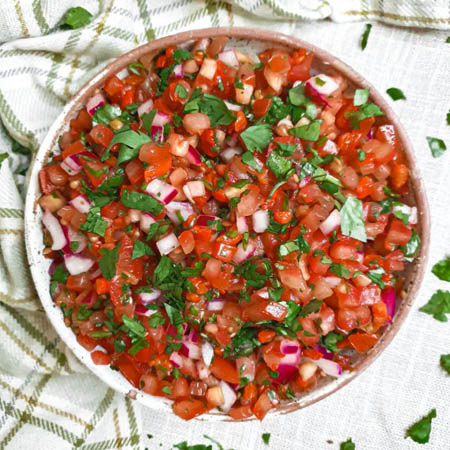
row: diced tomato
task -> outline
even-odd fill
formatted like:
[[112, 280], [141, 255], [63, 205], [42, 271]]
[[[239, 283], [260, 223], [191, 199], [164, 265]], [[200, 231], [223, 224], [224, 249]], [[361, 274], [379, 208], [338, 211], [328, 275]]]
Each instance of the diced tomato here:
[[229, 383], [235, 384], [239, 384], [239, 375], [236, 368], [234, 364], [228, 360], [218, 356], [215, 356], [213, 361], [210, 366], [210, 370], [213, 375], [218, 378]]
[[406, 245], [409, 241], [411, 239], [412, 233], [411, 229], [401, 221], [397, 219], [393, 219], [389, 227], [388, 232], [386, 238], [386, 242], [390, 244], [397, 245]]
[[348, 341], [349, 341], [354, 349], [359, 353], [365, 353], [374, 346], [378, 339], [378, 336], [360, 332], [352, 334], [348, 337]]
[[114, 132], [109, 128], [102, 124], [98, 124], [89, 132], [89, 136], [92, 140], [94, 142], [107, 148], [111, 141], [114, 136]]
[[189, 420], [202, 414], [208, 411], [208, 408], [204, 406], [204, 401], [201, 400], [191, 399], [184, 400], [178, 401], [173, 404], [172, 408], [175, 414], [185, 420]]
[[98, 351], [93, 351], [91, 354], [92, 361], [97, 365], [109, 365], [111, 361], [111, 357], [106, 353], [102, 351], [96, 350]]

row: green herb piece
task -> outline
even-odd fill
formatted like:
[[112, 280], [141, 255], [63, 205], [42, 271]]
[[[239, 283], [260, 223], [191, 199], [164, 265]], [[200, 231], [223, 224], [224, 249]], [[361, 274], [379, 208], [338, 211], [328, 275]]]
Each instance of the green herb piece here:
[[258, 164], [254, 158], [251, 152], [247, 151], [242, 154], [242, 162], [252, 168], [258, 172], [262, 172], [262, 168]]
[[385, 285], [385, 284], [381, 279], [381, 277], [385, 274], [386, 274], [385, 270], [381, 267], [377, 267], [377, 268], [369, 270], [366, 275], [371, 279], [372, 282], [376, 284], [382, 289], [384, 289]]
[[314, 300], [309, 301], [302, 309], [300, 313], [300, 316], [304, 318], [308, 316], [309, 314], [318, 312], [319, 311], [322, 304], [322, 300], [312, 299]]
[[359, 161], [364, 161], [366, 158], [366, 153], [362, 150], [357, 150], [358, 158]]
[[448, 125], [450, 125], [450, 110], [449, 110], [446, 115], [446, 120]]
[[164, 205], [152, 197], [146, 194], [135, 191], [130, 191], [126, 189], [123, 189], [121, 197], [121, 201], [126, 207], [141, 210], [149, 213], [153, 216], [157, 216], [163, 211]]
[[62, 20], [61, 29], [76, 29], [84, 26], [90, 23], [93, 17], [91, 13], [85, 9], [81, 7], [73, 7], [68, 10], [65, 14]]
[[77, 241], [72, 241], [74, 242], [70, 242], [70, 248], [72, 252], [76, 252], [78, 250], [79, 246], [79, 242]]
[[139, 240], [135, 240], [132, 252], [131, 259], [132, 260], [139, 258], [145, 255], [152, 256], [156, 255], [155, 254], [151, 248], [146, 244]]
[[351, 438], [350, 438], [340, 444], [340, 450], [355, 450], [356, 447]]
[[447, 258], [442, 260], [434, 265], [432, 269], [432, 273], [438, 277], [441, 280], [450, 282], [450, 259], [448, 256]]
[[115, 134], [110, 143], [108, 147], [101, 157], [101, 161], [106, 161], [109, 157], [111, 147], [115, 144], [123, 144], [133, 149], [139, 150], [141, 146], [151, 141], [150, 137], [144, 133], [140, 131], [136, 132], [130, 129], [126, 129]]
[[115, 339], [114, 342], [115, 351], [118, 353], [124, 352], [126, 346], [125, 342], [121, 339]]
[[341, 232], [343, 234], [363, 242], [367, 242], [367, 239], [363, 217], [362, 201], [353, 197], [347, 197], [345, 202], [340, 211], [341, 217]]
[[297, 145], [293, 144], [286, 144], [278, 142], [275, 144], [277, 144], [276, 151], [282, 156], [291, 156], [296, 149], [297, 149]]
[[58, 282], [62, 283], [66, 283], [69, 274], [65, 269], [64, 265], [63, 264], [59, 264], [55, 269], [52, 276], [52, 280]]
[[82, 304], [77, 315], [77, 320], [86, 320], [92, 315], [93, 311], [86, 308], [86, 306]]
[[436, 417], [436, 409], [432, 409], [428, 415], [424, 417], [420, 420], [407, 429], [405, 439], [409, 437], [414, 441], [418, 443], [423, 444], [429, 442], [430, 437], [432, 420]]
[[148, 135], [151, 136], [151, 126], [155, 116], [157, 114], [157, 110], [153, 110], [151, 111], [143, 114], [141, 118], [145, 129]]
[[316, 141], [319, 139], [320, 131], [320, 127], [321, 121], [317, 120], [313, 121], [309, 124], [288, 130], [289, 134], [305, 140]]
[[292, 167], [292, 161], [284, 158], [283, 156], [279, 155], [277, 151], [272, 151], [267, 159], [266, 164], [267, 166], [278, 179], [286, 179], [286, 176]]
[[273, 136], [271, 126], [268, 124], [261, 124], [255, 125], [249, 127], [240, 134], [240, 136], [246, 147], [250, 152], [255, 150], [258, 152], [263, 152], [271, 141]]
[[100, 123], [106, 126], [109, 126], [109, 123], [116, 118], [118, 118], [122, 113], [120, 107], [108, 104], [106, 104], [96, 109], [92, 117], [93, 124], [98, 124]]
[[330, 271], [339, 276], [345, 278], [349, 277], [350, 273], [349, 269], [344, 266], [341, 264], [336, 263], [332, 263], [329, 269]]
[[345, 338], [344, 337], [344, 336], [334, 331], [332, 331], [326, 335], [324, 339], [324, 343], [326, 348], [329, 352], [339, 352], [339, 349], [338, 349], [336, 344]]
[[384, 114], [382, 110], [378, 106], [373, 103], [368, 103], [361, 106], [360, 107], [359, 111], [356, 111], [345, 113], [345, 117], [349, 119], [354, 130], [355, 129], [359, 129], [361, 121], [370, 117], [383, 116]]
[[139, 76], [141, 75], [141, 71], [140, 73], [139, 69], [145, 69], [142, 63], [138, 62], [136, 62], [129, 64], [128, 67], [129, 72]]
[[370, 93], [368, 89], [356, 89], [354, 95], [353, 102], [354, 106], [359, 106], [363, 105], [368, 102], [369, 95]]
[[240, 189], [251, 183], [251, 181], [246, 179], [241, 179], [231, 185], [231, 187], [238, 189]]
[[228, 125], [235, 120], [235, 116], [227, 107], [223, 100], [211, 94], [203, 94], [201, 90], [195, 89], [189, 100], [183, 109], [183, 113], [201, 112], [209, 116], [211, 127], [212, 129], [218, 125]]
[[450, 43], [450, 36], [448, 37], [447, 38], [445, 42], [447, 43]]
[[387, 88], [386, 92], [392, 99], [392, 100], [396, 101], [402, 99], [406, 100], [406, 98], [404, 94], [400, 89], [393, 87], [388, 89]]
[[426, 138], [433, 157], [436, 158], [441, 156], [446, 150], [446, 145], [442, 139], [427, 136]]
[[101, 257], [99, 260], [99, 266], [101, 271], [103, 275], [107, 280], [111, 280], [114, 276], [116, 272], [116, 265], [119, 258], [119, 254], [120, 244], [113, 248], [115, 249], [110, 250], [103, 248], [99, 250]]
[[1, 153], [0, 156], [0, 167], [1, 165], [2, 164], [4, 160], [6, 160], [9, 156], [7, 152], [3, 152], [5, 153]]
[[440, 356], [440, 364], [443, 369], [447, 371], [448, 374], [450, 374], [450, 354], [444, 355], [444, 354]]
[[118, 157], [117, 159], [117, 163], [118, 165], [124, 162], [134, 159], [138, 156], [139, 152], [139, 148], [130, 148], [124, 145], [121, 145], [119, 149]]
[[269, 443], [271, 435], [270, 433], [263, 433], [262, 435], [262, 439], [265, 444], [268, 445], [269, 445]]
[[177, 84], [175, 90], [175, 94], [181, 99], [186, 99], [188, 95], [187, 91], [186, 90], [181, 84]]
[[101, 207], [92, 207], [88, 213], [85, 223], [81, 224], [80, 229], [84, 231], [91, 232], [100, 236], [104, 237], [105, 232], [108, 225], [108, 222], [101, 217]]
[[289, 100], [291, 104], [295, 106], [299, 106], [303, 104], [306, 98], [304, 93], [305, 91], [305, 86], [303, 82], [295, 87], [290, 89], [288, 95]]
[[150, 316], [149, 320], [148, 321], [149, 327], [153, 328], [157, 328], [159, 326], [164, 324], [165, 322], [165, 320], [159, 312]]
[[179, 64], [189, 59], [193, 59], [193, 55], [188, 51], [187, 50], [182, 48], [178, 48], [173, 54], [172, 57], [174, 61], [178, 64]]
[[417, 233], [413, 228], [412, 230], [412, 234], [410, 239], [408, 243], [404, 246], [400, 246], [401, 251], [404, 253], [405, 257], [409, 258], [413, 258], [418, 253], [420, 246], [421, 242], [420, 238]]
[[274, 95], [271, 99], [271, 104], [269, 109], [261, 120], [268, 124], [272, 124], [288, 116], [291, 109], [289, 105], [284, 104], [281, 98]]
[[434, 319], [443, 322], [449, 321], [445, 314], [450, 314], [450, 291], [445, 291], [439, 290], [435, 292], [428, 302], [428, 303], [421, 307], [419, 311], [432, 315]]
[[362, 35], [361, 42], [361, 48], [363, 51], [366, 47], [368, 42], [369, 35], [371, 31], [372, 27], [372, 24], [366, 24], [365, 26], [365, 30]]

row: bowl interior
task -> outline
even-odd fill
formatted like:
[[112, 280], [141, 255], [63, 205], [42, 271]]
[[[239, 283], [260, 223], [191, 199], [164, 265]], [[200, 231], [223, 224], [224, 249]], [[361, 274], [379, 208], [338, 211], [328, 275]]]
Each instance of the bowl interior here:
[[[401, 125], [391, 109], [379, 93], [364, 79], [341, 61], [324, 51], [304, 41], [277, 33], [247, 28], [215, 28], [181, 33], [143, 45], [120, 57], [104, 68], [93, 78], [70, 100], [50, 129], [37, 155], [32, 169], [25, 207], [25, 232], [27, 252], [33, 279], [43, 306], [51, 322], [63, 340], [81, 361], [94, 373], [114, 389], [131, 397], [148, 407], [169, 410], [171, 403], [168, 399], [152, 396], [136, 390], [118, 371], [114, 371], [105, 366], [95, 365], [92, 361], [89, 352], [79, 345], [72, 330], [64, 325], [62, 310], [54, 304], [49, 291], [50, 278], [48, 272], [50, 261], [43, 257], [42, 210], [37, 204], [40, 194], [38, 179], [38, 172], [47, 159], [50, 152], [59, 153], [58, 138], [68, 127], [69, 121], [86, 102], [96, 89], [102, 86], [106, 78], [146, 54], [155, 53], [169, 45], [187, 45], [197, 39], [222, 35], [232, 37], [226, 46], [256, 53], [268, 47], [284, 47], [289, 49], [302, 47], [315, 52], [317, 61], [314, 70], [336, 71], [348, 79], [354, 87], [370, 88], [372, 100], [382, 108], [386, 115], [386, 120], [395, 125], [410, 168], [411, 178], [411, 192], [410, 203], [418, 206], [419, 216], [418, 231], [422, 241], [420, 253], [414, 262], [408, 266], [405, 272], [406, 281], [405, 285], [406, 297], [397, 304], [397, 312], [392, 324], [386, 328], [377, 344], [366, 355], [354, 355], [353, 371], [344, 373], [338, 378], [324, 377], [314, 390], [305, 393], [296, 400], [283, 403], [271, 413], [285, 413], [304, 407], [321, 399], [348, 383], [366, 368], [385, 348], [397, 332], [411, 306], [423, 277], [428, 251], [429, 219], [427, 202], [414, 158], [411, 145]], [[206, 420], [230, 420], [220, 412], [213, 412], [200, 418]]]

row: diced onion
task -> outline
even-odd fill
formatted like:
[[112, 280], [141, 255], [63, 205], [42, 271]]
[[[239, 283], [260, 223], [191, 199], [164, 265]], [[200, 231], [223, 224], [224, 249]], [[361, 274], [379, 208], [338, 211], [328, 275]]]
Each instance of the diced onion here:
[[178, 225], [188, 219], [194, 212], [193, 208], [190, 203], [186, 202], [177, 202], [173, 201], [166, 206], [166, 213], [170, 220], [176, 225]]
[[137, 110], [139, 116], [140, 118], [143, 114], [148, 113], [152, 110], [153, 106], [153, 101], [151, 98], [140, 105]]
[[237, 248], [237, 251], [233, 257], [233, 262], [237, 263], [235, 264], [240, 264], [254, 254], [256, 250], [256, 247], [250, 240], [245, 251], [242, 243], [240, 243]]
[[222, 310], [225, 304], [225, 300], [215, 299], [210, 301], [207, 304], [207, 310], [212, 311], [218, 311]]
[[183, 340], [180, 351], [182, 355], [188, 358], [193, 359], [200, 359], [201, 357], [201, 352], [200, 347], [196, 344], [187, 340]]
[[181, 367], [183, 363], [183, 359], [181, 355], [178, 352], [174, 351], [170, 354], [169, 358], [170, 362], [172, 362], [173, 363], [175, 367], [179, 368]]
[[122, 80], [128, 77], [129, 75], [128, 69], [126, 67], [116, 73], [116, 77], [117, 77], [121, 80]]
[[52, 238], [53, 243], [52, 244], [52, 250], [60, 250], [66, 246], [67, 241], [61, 225], [57, 218], [47, 209], [46, 209], [44, 213], [42, 221]]
[[64, 261], [66, 268], [71, 275], [78, 275], [89, 270], [93, 266], [94, 262], [92, 259], [83, 257], [74, 254], [72, 255], [64, 255]]
[[135, 223], [140, 222], [141, 217], [142, 213], [140, 210], [134, 209], [129, 209], [127, 214], [129, 219], [131, 223]]
[[193, 198], [200, 197], [204, 196], [206, 192], [204, 183], [201, 181], [188, 181], [186, 185], [188, 186], [190, 193]]
[[395, 288], [391, 287], [392, 288], [387, 288], [383, 293], [381, 298], [382, 300], [386, 305], [387, 312], [390, 317], [393, 318], [395, 314], [396, 310], [396, 295]]
[[219, 220], [219, 217], [211, 215], [199, 215], [197, 219], [196, 224], [200, 226], [208, 226], [208, 222], [211, 221]]
[[333, 232], [341, 223], [341, 217], [340, 212], [338, 209], [334, 209], [330, 214], [321, 224], [319, 228], [325, 235], [327, 235]]
[[84, 194], [80, 194], [69, 202], [71, 206], [72, 206], [78, 211], [81, 213], [86, 214], [89, 212], [92, 207], [92, 203], [89, 200]]
[[161, 255], [166, 255], [172, 252], [172, 251], [180, 246], [179, 242], [175, 234], [174, 233], [170, 233], [170, 234], [157, 241], [156, 244], [157, 248]]
[[178, 193], [177, 189], [161, 180], [156, 178], [149, 183], [144, 191], [149, 194], [156, 199], [160, 201], [166, 205], [174, 199]]
[[327, 96], [331, 94], [339, 88], [339, 86], [335, 79], [331, 77], [324, 74], [320, 74], [310, 78], [306, 83], [310, 84], [317, 92], [323, 95]]
[[216, 72], [217, 67], [217, 63], [216, 60], [209, 58], [205, 58], [200, 69], [199, 74], [210, 80], [212, 80]]
[[206, 340], [204, 340], [201, 347], [202, 357], [203, 361], [207, 367], [209, 367], [211, 363], [214, 356], [214, 350], [211, 344]]
[[137, 297], [142, 304], [145, 305], [151, 303], [160, 298], [162, 292], [158, 289], [153, 289], [152, 292], [142, 292], [138, 294], [137, 293]]
[[225, 162], [229, 162], [234, 156], [239, 155], [243, 152], [242, 151], [240, 148], [232, 147], [230, 147], [220, 152], [220, 156]]
[[257, 233], [261, 233], [265, 231], [268, 227], [269, 225], [269, 215], [267, 210], [260, 210], [255, 212], [252, 216], [253, 226], [254, 231]]
[[168, 114], [158, 111], [155, 116], [152, 122], [152, 126], [162, 127], [166, 124], [170, 122], [170, 117]]
[[102, 107], [106, 102], [105, 98], [102, 93], [98, 93], [89, 99], [86, 105], [86, 108], [90, 116], [91, 115], [92, 116], [98, 108]]
[[238, 233], [242, 233], [241, 234], [247, 231], [248, 231], [248, 226], [247, 222], [246, 217], [238, 216], [236, 216], [236, 225]]
[[196, 165], [201, 165], [201, 157], [198, 151], [191, 145], [190, 144], [186, 157], [191, 164]]
[[184, 77], [184, 69], [182, 64], [179, 64], [174, 67], [173, 72], [175, 76], [175, 77], [180, 79]]
[[338, 154], [338, 150], [335, 142], [330, 139], [328, 139], [322, 149], [325, 152], [329, 154], [334, 154], [334, 155]]
[[135, 312], [136, 314], [141, 316], [148, 317], [156, 313], [157, 312], [156, 310], [152, 310], [147, 308], [143, 305], [139, 304], [138, 303], [135, 307]]
[[414, 207], [411, 207], [405, 204], [402, 204], [398, 205], [398, 204], [393, 206], [393, 212], [400, 212], [404, 214], [408, 215], [408, 220], [409, 224], [413, 224], [411, 225], [417, 224], [418, 220], [417, 212], [417, 208], [413, 206]]
[[241, 111], [243, 107], [240, 105], [239, 105], [225, 101], [224, 102], [229, 110], [231, 111], [235, 111], [236, 112]]
[[229, 385], [229, 384], [223, 381], [220, 381], [220, 387], [221, 387], [224, 399], [224, 403], [220, 406], [220, 410], [223, 412], [229, 412], [235, 402], [236, 402], [237, 396], [235, 392]]
[[143, 232], [148, 233], [149, 230], [151, 225], [156, 222], [155, 218], [148, 213], [147, 212], [143, 212], [140, 217], [140, 228]]
[[252, 94], [253, 94], [254, 88], [252, 85], [247, 84], [243, 84], [243, 88], [236, 88], [236, 99], [237, 103], [244, 105], [248, 105], [250, 102]]
[[80, 163], [79, 164], [78, 156], [76, 155], [69, 155], [62, 161], [60, 166], [68, 175], [72, 176], [77, 174], [81, 171], [82, 167]]
[[315, 364], [324, 372], [328, 375], [329, 375], [333, 377], [339, 377], [342, 373], [342, 367], [336, 362], [323, 358], [318, 359], [320, 360], [313, 360], [309, 358], [303, 358], [307, 361], [311, 362]]
[[223, 51], [219, 53], [218, 58], [222, 62], [230, 67], [237, 69], [239, 68], [239, 62], [236, 55], [235, 51], [233, 49], [229, 49]]

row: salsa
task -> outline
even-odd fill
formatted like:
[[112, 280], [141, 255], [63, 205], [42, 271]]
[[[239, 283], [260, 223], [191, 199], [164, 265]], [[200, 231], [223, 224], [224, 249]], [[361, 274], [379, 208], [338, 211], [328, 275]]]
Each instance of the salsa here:
[[366, 89], [356, 89], [337, 72], [320, 73], [312, 69], [314, 54], [306, 50], [267, 49], [257, 55], [226, 48], [226, 37], [199, 40], [189, 48], [168, 47], [157, 54], [143, 57], [107, 80], [70, 122], [70, 128], [59, 138], [60, 153], [52, 155], [39, 173], [44, 230], [45, 257], [50, 259], [51, 295], [80, 344], [91, 353], [92, 361], [119, 371], [137, 389], [173, 400], [173, 413], [188, 420], [216, 408], [236, 420], [255, 416], [260, 420], [283, 400], [289, 400], [314, 387], [323, 376], [339, 377], [343, 370], [351, 370], [355, 355], [371, 350], [395, 314], [396, 298], [403, 293], [402, 272], [418, 253], [417, 210], [410, 200], [409, 172], [395, 127], [389, 123]]

